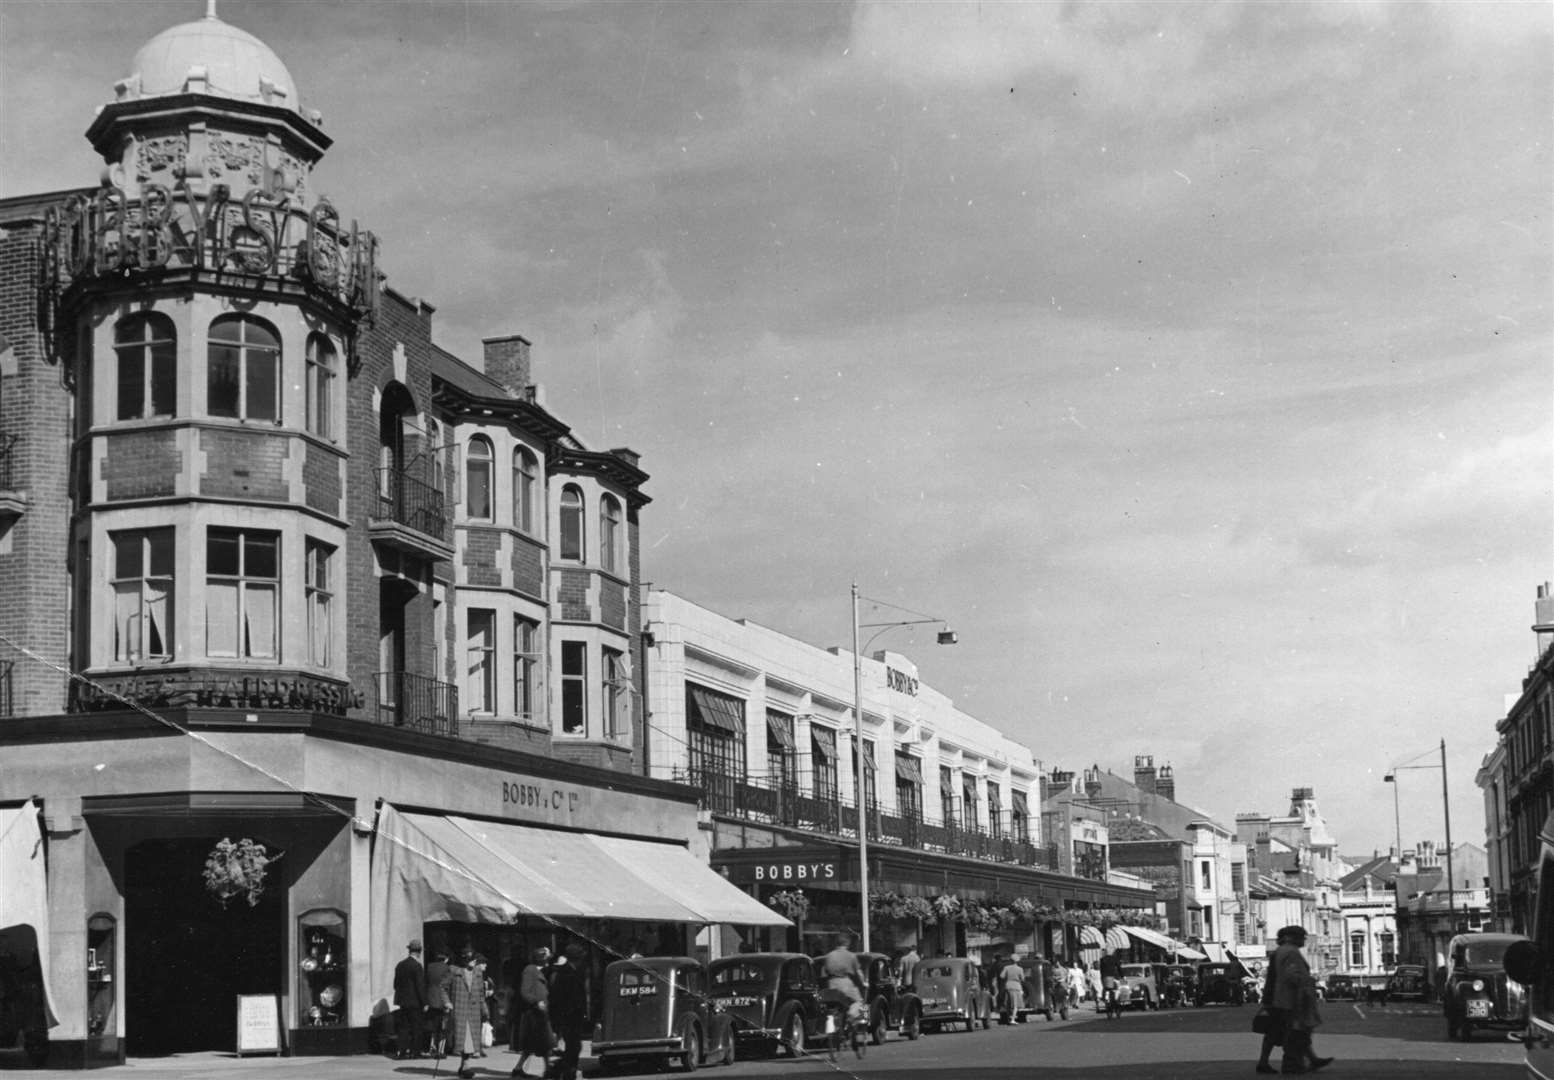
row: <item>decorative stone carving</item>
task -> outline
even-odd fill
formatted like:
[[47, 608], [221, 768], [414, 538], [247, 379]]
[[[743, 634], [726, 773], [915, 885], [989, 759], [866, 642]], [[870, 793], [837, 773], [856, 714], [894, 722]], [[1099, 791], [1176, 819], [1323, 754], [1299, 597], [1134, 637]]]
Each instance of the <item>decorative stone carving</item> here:
[[136, 179], [142, 183], [152, 180], [155, 173], [170, 169], [175, 177], [179, 174], [188, 154], [188, 138], [185, 133], [142, 140], [137, 146]]
[[252, 186], [260, 184], [263, 157], [260, 143], [252, 137], [236, 137], [223, 135], [212, 132], [208, 137], [205, 165], [206, 175], [214, 180], [219, 179], [227, 172], [243, 174]]

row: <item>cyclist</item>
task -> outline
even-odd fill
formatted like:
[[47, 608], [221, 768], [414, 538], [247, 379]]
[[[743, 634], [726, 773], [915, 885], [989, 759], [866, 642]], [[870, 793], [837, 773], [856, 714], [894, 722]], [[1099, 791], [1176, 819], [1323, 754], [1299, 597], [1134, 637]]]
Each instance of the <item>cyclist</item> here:
[[1114, 952], [1103, 956], [1098, 964], [1103, 988], [1102, 1000], [1098, 1002], [1098, 1011], [1106, 1011], [1109, 1015], [1120, 1009], [1118, 993], [1121, 982], [1121, 961]]
[[864, 979], [856, 956], [851, 950], [852, 939], [850, 935], [844, 933], [837, 935], [833, 949], [823, 957], [821, 966], [822, 976], [826, 989], [832, 991], [847, 1001], [847, 1021], [850, 1026], [862, 1020], [864, 1014], [863, 1005]]

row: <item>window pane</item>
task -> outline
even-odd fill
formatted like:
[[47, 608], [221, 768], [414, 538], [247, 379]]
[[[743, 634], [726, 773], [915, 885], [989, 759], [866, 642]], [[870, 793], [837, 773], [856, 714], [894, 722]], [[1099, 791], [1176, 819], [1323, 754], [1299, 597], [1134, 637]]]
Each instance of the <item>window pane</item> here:
[[172, 342], [154, 344], [151, 349], [151, 401], [150, 416], [173, 416], [176, 412], [176, 350]]
[[172, 612], [173, 584], [171, 580], [148, 580], [145, 586], [144, 617], [145, 657], [164, 657], [172, 655]]
[[210, 415], [235, 418], [239, 415], [240, 395], [240, 374], [239, 355], [236, 347], [214, 344], [210, 346], [208, 361], [208, 393], [207, 408]]
[[231, 581], [207, 581], [206, 593], [207, 653], [212, 656], [238, 656], [238, 584]]
[[149, 550], [149, 572], [151, 576], [164, 577], [172, 577], [174, 570], [173, 562], [174, 530], [170, 528], [149, 529], [145, 535]]
[[278, 537], [266, 535], [245, 534], [244, 561], [245, 577], [278, 579]]
[[120, 662], [129, 661], [140, 657], [140, 581], [121, 583], [115, 586], [115, 615], [114, 660]]
[[142, 533], [121, 534], [113, 536], [114, 552], [114, 575], [115, 579], [138, 578], [144, 573], [143, 546], [144, 542]]
[[208, 335], [210, 340], [235, 343], [240, 340], [242, 320], [235, 318], [222, 318], [212, 324]]
[[117, 418], [121, 420], [140, 418], [143, 412], [144, 366], [144, 349], [138, 346], [118, 348], [118, 393]]
[[561, 524], [560, 557], [568, 559], [581, 560], [583, 550], [583, 514], [581, 493], [574, 488], [569, 488], [563, 491], [561, 502]]
[[274, 658], [277, 654], [276, 630], [277, 620], [277, 591], [274, 585], [249, 583], [245, 590], [245, 606], [246, 656], [260, 658]]
[[250, 348], [247, 353], [247, 399], [246, 418], [272, 421], [278, 418], [278, 354], [268, 350]]
[[239, 534], [226, 530], [210, 529], [207, 538], [207, 572], [213, 575], [236, 576], [240, 573], [239, 552]]
[[472, 457], [469, 463], [468, 480], [468, 512], [470, 517], [484, 519], [491, 517], [491, 508], [490, 485], [491, 476], [489, 460], [483, 460]]

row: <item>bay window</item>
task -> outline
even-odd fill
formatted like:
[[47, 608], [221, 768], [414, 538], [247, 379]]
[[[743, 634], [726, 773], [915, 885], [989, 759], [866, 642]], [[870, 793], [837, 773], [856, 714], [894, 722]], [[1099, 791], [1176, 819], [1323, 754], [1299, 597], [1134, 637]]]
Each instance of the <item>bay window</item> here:
[[268, 324], [249, 316], [221, 316], [212, 323], [209, 333], [207, 372], [207, 410], [210, 416], [279, 422], [281, 354], [278, 335]]
[[561, 725], [563, 734], [581, 736], [587, 733], [586, 660], [586, 644], [582, 642], [563, 642], [561, 648], [562, 685], [561, 690]]
[[176, 410], [176, 331], [168, 316], [153, 312], [134, 314], [119, 321], [115, 328], [115, 351], [117, 366], [117, 420], [130, 420], [173, 416]]
[[279, 587], [279, 534], [271, 532], [213, 527], [207, 531], [206, 558], [206, 651], [208, 656], [247, 659], [278, 659]]
[[111, 533], [114, 559], [113, 584], [115, 599], [113, 658], [116, 663], [171, 659], [174, 653], [173, 613], [174, 609], [174, 529], [167, 527]]
[[469, 711], [473, 713], [492, 713], [496, 712], [494, 655], [495, 651], [495, 612], [488, 609], [471, 609], [467, 615], [467, 675], [466, 686], [469, 697]]

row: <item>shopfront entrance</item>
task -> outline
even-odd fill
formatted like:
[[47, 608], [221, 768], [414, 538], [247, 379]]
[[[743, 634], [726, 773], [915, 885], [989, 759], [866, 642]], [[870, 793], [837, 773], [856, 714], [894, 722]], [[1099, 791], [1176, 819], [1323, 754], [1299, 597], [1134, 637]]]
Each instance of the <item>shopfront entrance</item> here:
[[221, 837], [145, 840], [130, 847], [125, 854], [125, 1026], [127, 1049], [130, 1056], [157, 1056], [197, 1050], [231, 1050], [235, 1048], [237, 994], [281, 994], [285, 937], [285, 888], [277, 885], [264, 889], [253, 906], [242, 895], [223, 904], [207, 890], [204, 878], [205, 859]]

